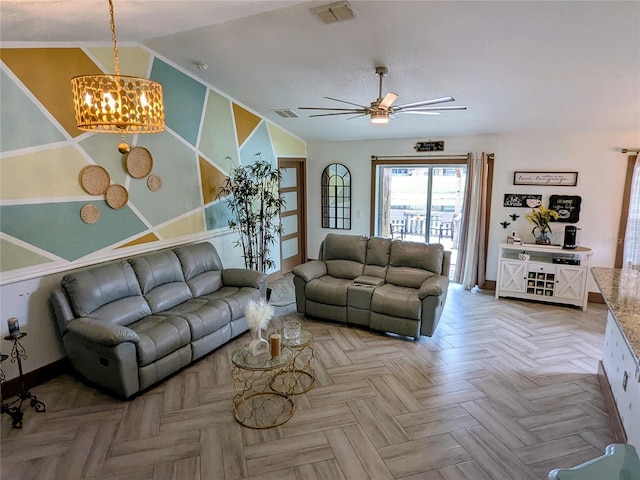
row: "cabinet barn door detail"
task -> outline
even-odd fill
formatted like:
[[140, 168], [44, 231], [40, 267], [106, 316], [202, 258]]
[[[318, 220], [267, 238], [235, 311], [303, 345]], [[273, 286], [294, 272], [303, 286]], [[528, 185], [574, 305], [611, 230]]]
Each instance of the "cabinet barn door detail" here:
[[576, 267], [565, 266], [557, 269], [557, 281], [556, 296], [558, 297], [574, 299], [580, 299], [582, 298], [586, 276], [584, 268]]
[[500, 289], [505, 291], [524, 292], [525, 284], [525, 264], [522, 262], [517, 262], [501, 261]]

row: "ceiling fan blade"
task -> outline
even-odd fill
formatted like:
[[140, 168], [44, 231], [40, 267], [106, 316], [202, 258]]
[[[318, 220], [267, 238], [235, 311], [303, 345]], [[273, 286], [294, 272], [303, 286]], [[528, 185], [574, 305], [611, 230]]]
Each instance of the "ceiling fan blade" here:
[[368, 115], [367, 113], [363, 113], [346, 119], [347, 121], [350, 120], [364, 116]]
[[392, 92], [388, 92], [384, 97], [379, 105], [379, 108], [386, 110], [393, 104], [398, 97], [398, 95]]
[[357, 113], [361, 113], [358, 111], [347, 111], [343, 112], [335, 113], [317, 114], [309, 115], [309, 118], [314, 117], [330, 116], [343, 115], [349, 115]]
[[364, 110], [356, 109], [339, 108], [317, 107], [298, 107], [298, 109], [305, 110], [316, 110], [335, 111], [356, 112], [360, 112], [360, 111], [364, 112]]
[[417, 107], [402, 109], [401, 112], [406, 113], [420, 111], [429, 111], [452, 110], [466, 110], [467, 106], [436, 106], [432, 107]]
[[362, 105], [355, 103], [346, 101], [331, 97], [323, 97], [326, 99], [339, 102], [357, 106], [364, 109], [366, 108], [368, 108], [363, 105]]
[[433, 115], [435, 116], [440, 115], [440, 112], [431, 111], [415, 110], [404, 110], [400, 112], [397, 113], [419, 114], [426, 115]]
[[454, 101], [454, 97], [444, 97], [441, 98], [425, 101], [407, 104], [402, 105], [395, 107], [395, 111], [402, 110], [407, 108], [411, 108], [423, 106], [432, 105], [440, 103], [444, 103]]

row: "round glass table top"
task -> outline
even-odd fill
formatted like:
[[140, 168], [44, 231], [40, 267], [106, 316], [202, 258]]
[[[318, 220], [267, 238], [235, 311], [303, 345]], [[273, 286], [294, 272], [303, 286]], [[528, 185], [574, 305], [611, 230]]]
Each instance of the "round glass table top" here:
[[269, 352], [256, 356], [250, 354], [247, 347], [242, 347], [233, 351], [231, 358], [232, 362], [237, 366], [244, 369], [255, 370], [269, 370], [284, 366], [292, 360], [293, 356], [293, 350], [283, 345], [280, 355], [272, 358], [270, 352]]

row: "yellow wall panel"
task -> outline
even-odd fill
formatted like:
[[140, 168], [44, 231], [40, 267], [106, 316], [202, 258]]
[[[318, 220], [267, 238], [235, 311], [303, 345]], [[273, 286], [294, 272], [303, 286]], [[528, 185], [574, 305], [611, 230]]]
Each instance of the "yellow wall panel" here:
[[198, 211], [188, 216], [182, 218], [177, 221], [157, 230], [166, 239], [199, 233], [206, 231], [206, 229], [202, 212]]
[[295, 137], [278, 127], [270, 123], [267, 123], [268, 130], [274, 147], [274, 150], [277, 156], [289, 156], [306, 157], [306, 143]]
[[79, 48], [22, 48], [18, 49], [0, 49], [0, 58], [55, 118], [72, 137], [76, 137], [82, 133], [75, 125], [70, 79], [75, 76], [88, 74], [103, 73], [95, 63]]
[[[149, 64], [150, 56], [147, 52], [140, 48], [136, 47], [118, 47], [118, 53], [120, 74], [123, 75], [133, 76], [146, 78]], [[105, 69], [105, 73], [115, 73], [112, 47], [91, 47], [87, 49], [101, 64]]]
[[227, 176], [207, 161], [201, 157], [199, 157], [201, 181], [204, 204], [205, 205], [215, 200], [220, 191], [221, 187], [223, 186]]
[[148, 234], [133, 240], [129, 242], [116, 248], [120, 249], [142, 244], [155, 242], [161, 240], [153, 233], [148, 233]]
[[73, 146], [60, 148], [37, 152], [15, 157], [1, 159], [0, 193], [2, 200], [16, 200], [20, 199], [73, 197], [87, 195], [80, 183], [80, 171], [89, 164]]
[[260, 122], [261, 118], [234, 103], [232, 103], [238, 142], [238, 146], [241, 146]]

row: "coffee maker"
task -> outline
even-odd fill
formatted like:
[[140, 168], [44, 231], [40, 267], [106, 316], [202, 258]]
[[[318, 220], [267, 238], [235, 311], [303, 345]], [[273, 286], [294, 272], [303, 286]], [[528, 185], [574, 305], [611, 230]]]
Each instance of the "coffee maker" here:
[[580, 230], [576, 227], [571, 225], [565, 226], [563, 249], [577, 249], [577, 231]]

